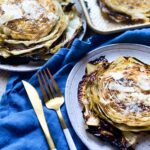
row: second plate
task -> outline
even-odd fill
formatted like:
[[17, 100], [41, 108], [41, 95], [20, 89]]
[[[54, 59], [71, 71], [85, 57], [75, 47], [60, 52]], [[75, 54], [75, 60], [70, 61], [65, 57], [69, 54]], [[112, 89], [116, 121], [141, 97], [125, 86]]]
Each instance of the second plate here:
[[[65, 102], [70, 121], [75, 131], [85, 145], [91, 150], [113, 150], [113, 148], [109, 145], [99, 140], [92, 135], [87, 133], [85, 129], [85, 125], [82, 112], [82, 108], [78, 101], [78, 85], [82, 78], [85, 73], [86, 64], [91, 61], [101, 56], [105, 56], [108, 61], [110, 62], [114, 60], [119, 56], [129, 56], [134, 57], [148, 64], [150, 64], [150, 47], [145, 46], [136, 44], [113, 44], [115, 45], [111, 45], [99, 48], [91, 52], [85, 57], [75, 65], [70, 74], [67, 81], [65, 95]], [[150, 136], [148, 135], [141, 138], [141, 139], [136, 147], [136, 150], [149, 150]]]

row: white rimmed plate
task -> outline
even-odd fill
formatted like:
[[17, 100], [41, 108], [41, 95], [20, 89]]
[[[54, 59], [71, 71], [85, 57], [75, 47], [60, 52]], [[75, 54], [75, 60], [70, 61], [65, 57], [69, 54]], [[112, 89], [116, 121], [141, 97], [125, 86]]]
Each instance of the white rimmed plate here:
[[[77, 95], [78, 89], [78, 85], [82, 78], [85, 73], [86, 64], [90, 61], [95, 60], [95, 59], [100, 57], [101, 56], [105, 56], [110, 62], [117, 58], [119, 56], [131, 56], [136, 58], [144, 62], [145, 63], [150, 64], [150, 47], [142, 45], [134, 44], [114, 44], [112, 45], [111, 45], [99, 48], [89, 53], [75, 65], [70, 74], [67, 81], [65, 93], [65, 102], [69, 118], [74, 129], [77, 134], [84, 144], [91, 150], [113, 150], [113, 148], [109, 145], [101, 141], [92, 135], [86, 132], [83, 118], [82, 113], [82, 108], [78, 101]], [[148, 136], [144, 136], [139, 140], [139, 144], [137, 144], [136, 149], [137, 150], [150, 150], [150, 135], [146, 135]]]

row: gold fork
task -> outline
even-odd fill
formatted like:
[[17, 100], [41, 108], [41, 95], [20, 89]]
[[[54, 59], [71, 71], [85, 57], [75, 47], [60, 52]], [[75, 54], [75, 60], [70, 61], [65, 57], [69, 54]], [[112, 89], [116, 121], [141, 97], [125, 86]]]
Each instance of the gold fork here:
[[[63, 129], [64, 134], [68, 143], [70, 149], [72, 150], [76, 150], [76, 147], [69, 131], [65, 122], [62, 114], [60, 109], [61, 107], [64, 103], [64, 98], [57, 84], [49, 70], [50, 69], [47, 69], [42, 72], [42, 70], [38, 75], [38, 79], [40, 86], [40, 88], [42, 92], [44, 98], [45, 104], [48, 109], [52, 109], [56, 111], [62, 127]], [[52, 85], [50, 81], [50, 79], [52, 81]]]

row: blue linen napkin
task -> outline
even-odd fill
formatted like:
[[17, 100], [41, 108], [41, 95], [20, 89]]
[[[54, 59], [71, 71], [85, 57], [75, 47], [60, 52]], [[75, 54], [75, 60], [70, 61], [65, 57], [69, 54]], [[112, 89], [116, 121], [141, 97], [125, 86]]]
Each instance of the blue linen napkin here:
[[[0, 149], [3, 150], [49, 150], [44, 136], [39, 124], [26, 93], [22, 84], [20, 80], [25, 80], [29, 82], [36, 87], [42, 97], [39, 89], [39, 85], [37, 79], [36, 72], [29, 73], [12, 73], [8, 83], [6, 91], [2, 97], [0, 104]], [[146, 28], [148, 29], [144, 29], [129, 31], [125, 32], [121, 34], [109, 35], [95, 35], [87, 40], [86, 42], [76, 39], [73, 43], [70, 49], [63, 48], [58, 51], [42, 68], [43, 69], [49, 67], [64, 95], [66, 81], [69, 74], [75, 63], [81, 59], [87, 53], [97, 47], [115, 43], [135, 43], [142, 44], [150, 46], [150, 29]], [[65, 150], [69, 149], [67, 144], [59, 122], [55, 112], [44, 107], [45, 116], [50, 130], [55, 143], [58, 150]], [[66, 111], [65, 104], [62, 108], [62, 112], [78, 150], [86, 150], [86, 148], [79, 138], [78, 138], [71, 125], [68, 118]]]

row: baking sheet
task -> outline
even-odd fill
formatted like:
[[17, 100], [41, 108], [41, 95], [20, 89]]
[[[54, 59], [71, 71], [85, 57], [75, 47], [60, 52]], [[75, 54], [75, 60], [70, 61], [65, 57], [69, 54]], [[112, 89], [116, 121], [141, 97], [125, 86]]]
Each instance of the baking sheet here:
[[96, 32], [103, 34], [108, 34], [115, 33], [131, 29], [137, 28], [150, 27], [150, 23], [141, 23], [137, 24], [125, 23], [117, 23], [110, 19], [103, 17], [102, 13], [101, 12], [100, 7], [98, 5], [97, 0], [80, 0], [81, 5], [83, 9], [87, 22], [89, 26], [92, 29]]

